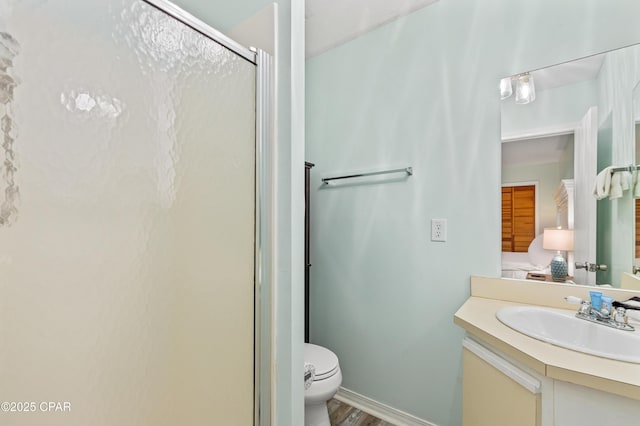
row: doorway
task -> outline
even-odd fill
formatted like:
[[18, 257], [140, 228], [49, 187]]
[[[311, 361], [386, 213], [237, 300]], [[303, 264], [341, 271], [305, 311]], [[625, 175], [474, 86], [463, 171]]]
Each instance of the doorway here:
[[536, 235], [536, 184], [525, 184], [521, 185], [504, 185], [502, 188], [502, 252], [526, 252]]

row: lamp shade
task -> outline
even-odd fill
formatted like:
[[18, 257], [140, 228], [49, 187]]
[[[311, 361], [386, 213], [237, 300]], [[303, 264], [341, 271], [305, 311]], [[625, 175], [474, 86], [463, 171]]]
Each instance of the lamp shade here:
[[574, 246], [573, 242], [573, 238], [574, 232], [572, 229], [566, 229], [548, 228], [544, 230], [543, 239], [543, 248], [549, 250], [568, 251], [572, 251]]

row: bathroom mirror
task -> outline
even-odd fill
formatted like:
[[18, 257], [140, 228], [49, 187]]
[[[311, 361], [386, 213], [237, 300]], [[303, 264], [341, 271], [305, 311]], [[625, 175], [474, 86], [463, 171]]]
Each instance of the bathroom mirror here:
[[[558, 226], [574, 229], [574, 250], [565, 253], [574, 282], [581, 284], [608, 284], [619, 286], [621, 272], [630, 272], [636, 256], [635, 219], [633, 189], [623, 191], [623, 196], [612, 201], [607, 198], [597, 201], [592, 193], [597, 173], [607, 166], [626, 166], [635, 162], [636, 144], [631, 100], [633, 93], [640, 106], [640, 93], [635, 96], [634, 88], [640, 79], [640, 44], [623, 48], [510, 77], [501, 81], [502, 171], [502, 267], [502, 277], [533, 279], [532, 274], [538, 274], [538, 279], [546, 279], [541, 275], [549, 274], [548, 265], [555, 252], [541, 248], [543, 229]], [[574, 268], [574, 262], [607, 264], [607, 270], [596, 273]]]

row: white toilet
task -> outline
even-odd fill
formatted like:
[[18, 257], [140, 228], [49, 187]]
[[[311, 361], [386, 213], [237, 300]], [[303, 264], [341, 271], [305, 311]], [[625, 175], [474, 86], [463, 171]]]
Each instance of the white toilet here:
[[342, 376], [337, 357], [333, 352], [321, 346], [305, 343], [304, 352], [304, 359], [305, 363], [312, 364], [315, 368], [315, 378], [310, 387], [306, 389], [304, 394], [305, 400], [305, 426], [330, 426], [328, 411], [327, 406], [327, 401], [335, 395], [342, 381]]

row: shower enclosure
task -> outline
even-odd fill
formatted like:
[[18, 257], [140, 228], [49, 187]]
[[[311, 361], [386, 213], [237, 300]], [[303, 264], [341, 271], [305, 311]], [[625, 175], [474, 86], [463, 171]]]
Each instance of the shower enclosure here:
[[260, 319], [269, 317], [269, 251], [268, 210], [269, 60], [268, 55], [243, 48], [167, 2], [131, 0], [5, 0], [0, 2], [0, 116], [2, 169], [0, 189], [0, 425], [260, 425], [269, 408], [269, 323]]

